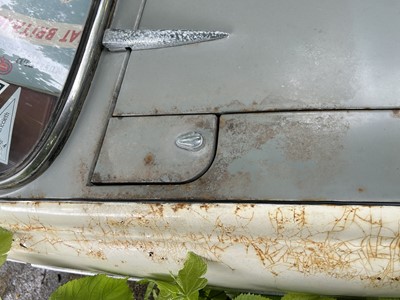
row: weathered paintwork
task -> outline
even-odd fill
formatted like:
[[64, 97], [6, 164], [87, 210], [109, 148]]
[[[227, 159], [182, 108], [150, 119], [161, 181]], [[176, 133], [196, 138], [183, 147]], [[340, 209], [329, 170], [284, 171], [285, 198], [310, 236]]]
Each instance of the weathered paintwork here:
[[[90, 184], [108, 125], [110, 115], [118, 99], [121, 81], [127, 81], [129, 69], [125, 72], [126, 62], [141, 61], [128, 53], [111, 53], [104, 51], [98, 65], [94, 79], [80, 116], [72, 133], [63, 150], [47, 171], [32, 183], [19, 188], [0, 191], [1, 198], [48, 199], [97, 199], [116, 200], [193, 199], [201, 201], [214, 200], [220, 201], [243, 200], [261, 201], [278, 200], [322, 200], [391, 202], [399, 200], [399, 178], [397, 152], [400, 139], [400, 121], [398, 110], [360, 111], [319, 111], [311, 112], [297, 111], [282, 113], [254, 113], [221, 115], [219, 121], [217, 153], [214, 162], [206, 173], [196, 181], [182, 185], [153, 185], [95, 186]], [[116, 8], [116, 14], [111, 26], [121, 28], [138, 26], [138, 21], [128, 15], [137, 14], [140, 6], [119, 2]], [[155, 73], [150, 68], [148, 72], [155, 76], [164, 69], [159, 67]], [[204, 45], [182, 47], [191, 51]], [[138, 110], [144, 105], [147, 101], [137, 101]], [[343, 1], [338, 4], [322, 2], [326, 5], [341, 5], [349, 1]], [[153, 50], [164, 54], [167, 49]], [[145, 6], [151, 8], [153, 2], [149, 1]], [[208, 43], [216, 46], [221, 40]], [[197, 82], [192, 81], [193, 88], [198, 87]], [[215, 99], [216, 94], [210, 94], [210, 99]], [[164, 102], [160, 97], [159, 104], [163, 106]], [[135, 78], [131, 78], [131, 83], [135, 85]], [[394, 87], [390, 93], [397, 93]], [[186, 96], [198, 95], [193, 92]], [[371, 6], [365, 5], [368, 12]], [[145, 155], [139, 161], [144, 162]], [[387, 7], [383, 4], [381, 10]]]
[[[258, 290], [291, 290], [325, 294], [399, 296], [400, 290], [400, 269], [399, 172], [400, 120], [398, 107], [398, 89], [397, 54], [397, 31], [389, 24], [397, 22], [397, 2], [347, 1], [305, 1], [299, 6], [293, 1], [253, 1], [261, 8], [269, 5], [262, 22], [270, 22], [270, 26], [255, 28], [264, 33], [258, 43], [268, 41], [271, 47], [256, 47], [240, 26], [253, 26], [257, 18], [245, 25], [251, 10], [248, 3], [234, 0], [212, 12], [207, 0], [193, 8], [192, 1], [171, 0], [168, 8], [161, 1], [147, 0], [142, 26], [176, 25], [196, 30], [223, 30], [232, 34], [228, 40], [180, 48], [157, 50], [147, 55], [103, 51], [89, 92], [77, 123], [59, 156], [41, 176], [24, 186], [0, 191], [0, 225], [14, 232], [16, 237], [10, 258], [47, 266], [135, 276], [155, 276], [180, 269], [187, 251], [193, 251], [208, 260], [210, 283], [220, 286]], [[105, 132], [112, 129], [114, 122], [125, 122], [126, 118], [155, 118], [148, 116], [125, 116], [136, 114], [170, 115], [183, 113], [218, 113], [216, 155], [207, 172], [193, 182], [180, 184], [145, 184], [95, 185], [91, 182], [108, 140]], [[141, 12], [139, 2], [117, 1], [112, 27], [138, 29]], [[175, 18], [174, 13], [190, 11], [188, 7], [200, 17], [185, 15]], [[130, 85], [136, 87], [127, 102], [122, 98]], [[262, 63], [256, 56], [266, 52], [273, 56]], [[314, 36], [305, 37], [302, 32], [314, 33], [313, 24], [318, 24]], [[368, 107], [380, 109], [352, 111], [347, 109]], [[139, 158], [140, 163], [148, 161], [145, 150]], [[303, 111], [336, 107], [343, 110]], [[115, 147], [127, 145], [122, 139]], [[285, 26], [276, 26], [283, 17]], [[133, 73], [133, 66], [144, 73]], [[280, 109], [294, 111], [266, 112]], [[346, 33], [355, 33], [351, 40]], [[241, 53], [234, 45], [243, 47]], [[289, 32], [286, 37], [280, 30]]]
[[59, 96], [67, 80], [68, 73], [71, 68], [83, 30], [83, 26], [86, 22], [92, 1], [42, 1], [34, 3], [24, 0], [15, 1], [0, 1], [0, 24], [1, 28], [0, 35], [0, 57], [11, 63], [11, 70], [7, 72], [1, 72], [0, 77], [8, 82], [26, 87], [34, 90], [53, 94]]
[[187, 251], [193, 251], [206, 259], [208, 263], [207, 277], [212, 285], [243, 289], [251, 289], [263, 291], [282, 290], [291, 290], [335, 295], [398, 296], [400, 291], [400, 207], [364, 206], [233, 204], [144, 203], [34, 202], [5, 202], [0, 204], [0, 225], [15, 233], [13, 249], [9, 258], [39, 264], [91, 271], [136, 276], [155, 276], [178, 270], [182, 265]]
[[[215, 154], [217, 130], [217, 117], [213, 115], [192, 116], [181, 116], [145, 117], [125, 118], [111, 118], [94, 173], [92, 182], [97, 183], [180, 183], [193, 180], [202, 175], [211, 164]], [[180, 135], [191, 132], [196, 132], [201, 134], [203, 138], [202, 148], [197, 151], [190, 151], [176, 147], [176, 140]]]
[[[8, 194], [13, 198], [47, 198], [123, 200], [162, 199], [209, 201], [240, 201], [244, 200], [259, 201], [293, 200], [302, 201], [322, 201], [397, 202], [400, 194], [400, 162], [397, 158], [400, 138], [400, 121], [397, 111], [334, 111], [332, 112], [303, 112], [281, 113], [243, 114], [222, 115], [219, 120], [218, 145], [214, 161], [204, 174], [190, 183], [165, 185], [161, 184], [145, 185], [88, 185], [97, 158], [93, 155], [98, 146], [91, 128], [77, 128], [76, 134], [49, 170], [33, 183]], [[132, 174], [148, 171], [150, 176], [154, 167], [148, 153], [144, 150], [130, 153], [126, 156], [113, 155], [114, 167], [109, 164], [111, 174], [122, 177], [120, 183], [124, 183], [122, 175], [118, 175], [118, 165], [121, 174], [129, 174], [130, 165], [149, 164], [148, 168], [132, 168]], [[112, 146], [119, 151], [131, 151], [124, 139], [118, 144]], [[87, 116], [86, 125], [97, 117], [89, 110]], [[132, 144], [145, 142], [138, 136], [132, 136]], [[151, 150], [154, 144], [140, 145]], [[171, 146], [181, 151], [170, 141]], [[104, 162], [100, 155], [100, 163]]]
[[148, 0], [141, 21], [140, 29], [181, 28], [196, 30], [219, 30], [229, 33], [229, 38], [207, 43], [184, 47], [138, 52], [132, 54], [114, 113], [115, 116], [193, 113], [217, 113], [276, 110], [374, 108], [391, 108], [398, 107], [400, 72], [400, 38], [398, 34], [398, 13], [400, 9], [400, 2], [396, 0], [341, 0], [337, 1], [323, 0], [218, 0], [191, 1], [185, 0]]

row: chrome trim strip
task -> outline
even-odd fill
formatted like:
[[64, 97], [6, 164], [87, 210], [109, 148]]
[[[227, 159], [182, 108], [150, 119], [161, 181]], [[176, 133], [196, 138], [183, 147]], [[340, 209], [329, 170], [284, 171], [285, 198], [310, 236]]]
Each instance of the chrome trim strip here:
[[[92, 5], [86, 25], [86, 29], [83, 36], [73, 63], [77, 67], [72, 69], [69, 74], [67, 80], [70, 84], [66, 84], [64, 88], [54, 113], [57, 116], [52, 119], [47, 129], [42, 136], [38, 144], [31, 154], [18, 166], [7, 171], [0, 176], [0, 188], [8, 188], [17, 186], [35, 178], [40, 174], [48, 167], [58, 154], [64, 143], [68, 137], [79, 114], [87, 92], [88, 92], [93, 75], [101, 50], [101, 40], [112, 10], [113, 0], [95, 0]], [[88, 25], [92, 28], [87, 29]]]
[[203, 31], [181, 30], [150, 30], [106, 29], [103, 39], [103, 45], [110, 51], [126, 51], [128, 48], [134, 51], [139, 50], [157, 49], [169, 47], [173, 47], [216, 40], [225, 38], [229, 36], [228, 33], [217, 31]]

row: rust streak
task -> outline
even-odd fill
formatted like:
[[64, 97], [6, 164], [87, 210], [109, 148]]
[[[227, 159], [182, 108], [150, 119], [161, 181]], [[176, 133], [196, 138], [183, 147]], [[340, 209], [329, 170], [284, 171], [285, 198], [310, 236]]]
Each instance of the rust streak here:
[[149, 154], [148, 152], [144, 158], [144, 164], [147, 166], [156, 164], [155, 163], [155, 159], [153, 154], [149, 152]]
[[[136, 210], [120, 212], [104, 219], [100, 215], [91, 217], [86, 225], [80, 225], [71, 230], [65, 230], [62, 226], [48, 225], [55, 220], [45, 220], [34, 212], [21, 220], [16, 217], [8, 224], [8, 228], [15, 232], [15, 244], [19, 253], [39, 253], [52, 247], [57, 250], [61, 247], [73, 250], [80, 254], [103, 260], [108, 259], [110, 249], [122, 249], [126, 251], [139, 251], [148, 259], [155, 262], [175, 262], [189, 251], [197, 252], [224, 264], [223, 258], [226, 253], [241, 249], [248, 257], [260, 261], [259, 266], [274, 276], [278, 276], [282, 270], [290, 270], [298, 272], [305, 276], [324, 275], [334, 278], [350, 280], [362, 280], [373, 286], [380, 287], [390, 285], [398, 286], [400, 275], [399, 269], [400, 249], [400, 223], [395, 226], [388, 227], [386, 219], [376, 212], [379, 208], [352, 206], [339, 207], [327, 206], [316, 218], [314, 208], [303, 206], [273, 206], [262, 210], [259, 205], [249, 204], [228, 205], [229, 210], [222, 210], [218, 215], [217, 204], [207, 204], [193, 205], [185, 203], [170, 204], [153, 203], [139, 206]], [[185, 227], [184, 223], [174, 224], [175, 219], [186, 220], [190, 216], [191, 226]]]
[[171, 207], [174, 212], [176, 212], [182, 209], [189, 209], [190, 205], [187, 203], [178, 203], [176, 204]]

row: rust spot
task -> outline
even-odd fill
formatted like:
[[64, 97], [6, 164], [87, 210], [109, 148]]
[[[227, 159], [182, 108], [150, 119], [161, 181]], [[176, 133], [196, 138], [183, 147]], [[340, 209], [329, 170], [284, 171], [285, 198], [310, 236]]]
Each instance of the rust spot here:
[[207, 125], [204, 119], [201, 119], [195, 123], [195, 126], [199, 128], [205, 128]]
[[88, 256], [96, 258], [103, 260], [107, 260], [107, 258], [102, 250], [94, 250], [90, 249], [87, 253]]
[[225, 124], [225, 119], [224, 118], [220, 118], [219, 122], [219, 126], [220, 128], [224, 128]]
[[35, 199], [45, 199], [46, 197], [47, 196], [43, 193], [40, 193], [36, 194], [31, 194], [30, 198]]
[[147, 154], [144, 159], [144, 162], [146, 166], [150, 165], [154, 165], [155, 163], [154, 155], [150, 152], [148, 153]]
[[85, 184], [87, 180], [87, 176], [89, 169], [88, 165], [81, 160], [79, 165], [78, 169], [80, 180], [81, 182], [85, 182]]
[[126, 227], [128, 224], [129, 223], [124, 220], [121, 220], [107, 219], [107, 224], [110, 226], [121, 228], [119, 227]]
[[149, 204], [151, 209], [153, 213], [161, 217], [163, 217], [164, 213], [164, 209], [163, 205], [159, 203], [154, 203], [156, 204]]
[[101, 181], [102, 179], [102, 175], [101, 177], [100, 173], [96, 172], [94, 172], [92, 176], [92, 180], [95, 181]]
[[203, 203], [205, 204], [200, 205], [200, 209], [202, 209], [206, 211], [208, 211], [208, 210], [210, 207], [210, 205]]
[[358, 192], [361, 193], [362, 193], [366, 190], [365, 189], [360, 187], [359, 189], [358, 187]]
[[[221, 147], [227, 152], [221, 153], [217, 153], [216, 159], [208, 172], [197, 180], [194, 185], [187, 185], [187, 193], [196, 193], [196, 197], [200, 197], [205, 200], [214, 200], [222, 193], [221, 186], [226, 190], [235, 190], [240, 186], [251, 186], [252, 174], [249, 172], [240, 171], [236, 172], [230, 172], [229, 167], [232, 162], [252, 151], [256, 151], [261, 149], [267, 141], [271, 139], [275, 136], [275, 132], [272, 127], [265, 126], [264, 122], [249, 122], [240, 118], [223, 117], [220, 118], [220, 128], [224, 128], [224, 134], [220, 139]], [[234, 143], [235, 147], [231, 147]]]
[[395, 118], [400, 118], [400, 111], [398, 108], [397, 110], [393, 110], [392, 112], [392, 116]]
[[[36, 252], [61, 244], [78, 253], [102, 260], [108, 259], [101, 249], [136, 249], [154, 262], [179, 261], [187, 250], [197, 252], [223, 264], [228, 263], [221, 255], [240, 247], [250, 256], [258, 259], [264, 271], [277, 276], [285, 269], [306, 275], [323, 274], [335, 278], [350, 280], [363, 280], [374, 288], [392, 285], [397, 288], [400, 280], [398, 271], [400, 236], [396, 215], [390, 221], [384, 216], [393, 215], [392, 208], [381, 208], [384, 214], [377, 213], [378, 207], [340, 206], [330, 205], [320, 209], [316, 206], [286, 205], [220, 204], [221, 214], [204, 213], [208, 209], [218, 212], [215, 208], [219, 204], [163, 204], [159, 203], [145, 204], [130, 203], [131, 207], [118, 209], [112, 215], [112, 209], [107, 202], [105, 211], [110, 212], [110, 217], [90, 215], [90, 224], [82, 224], [69, 230], [54, 224], [54, 217], [38, 216], [34, 212], [26, 219], [24, 214], [13, 216], [7, 227], [15, 229], [15, 245], [21, 253]], [[180, 215], [187, 217], [187, 212], [178, 209], [189, 209], [194, 220], [202, 220], [205, 228], [199, 231], [181, 230], [182, 224], [176, 221]], [[177, 214], [172, 217], [161, 218], [164, 207], [177, 209]], [[151, 239], [143, 238], [142, 234], [138, 235], [132, 232], [152, 232]], [[131, 260], [127, 255], [127, 262], [118, 257], [118, 262], [130, 264]], [[88, 211], [94, 207], [94, 203], [84, 206]], [[99, 234], [104, 236], [101, 240], [95, 239]], [[43, 242], [47, 247], [37, 247]], [[376, 262], [380, 267], [375, 270]], [[232, 219], [233, 212], [238, 212]], [[318, 212], [323, 212], [317, 219]], [[33, 208], [35, 202], [29, 203]]]
[[[276, 130], [287, 137], [281, 141], [281, 147], [288, 160], [299, 161], [316, 160], [320, 165], [329, 163], [335, 155], [343, 149], [342, 140], [343, 137], [349, 128], [349, 125], [343, 116], [323, 115], [317, 117], [308, 119], [289, 119], [286, 125]], [[330, 165], [331, 170], [333, 169]]]
[[239, 212], [241, 208], [240, 205], [237, 205], [235, 209], [235, 214], [239, 214], [237, 213]]
[[188, 209], [189, 208], [189, 204], [185, 203], [178, 203], [176, 204], [171, 207], [174, 212], [176, 212], [182, 209], [186, 209], [184, 208]]

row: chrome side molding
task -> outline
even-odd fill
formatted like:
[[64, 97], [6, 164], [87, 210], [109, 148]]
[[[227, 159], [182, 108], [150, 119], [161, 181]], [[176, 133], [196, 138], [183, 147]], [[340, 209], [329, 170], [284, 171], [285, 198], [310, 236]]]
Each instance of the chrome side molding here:
[[136, 30], [114, 29], [107, 29], [103, 37], [103, 45], [110, 51], [125, 51], [126, 49], [137, 50], [157, 49], [162, 48], [179, 46], [210, 41], [216, 40], [228, 37], [228, 33], [217, 31], [203, 31], [181, 30]]

